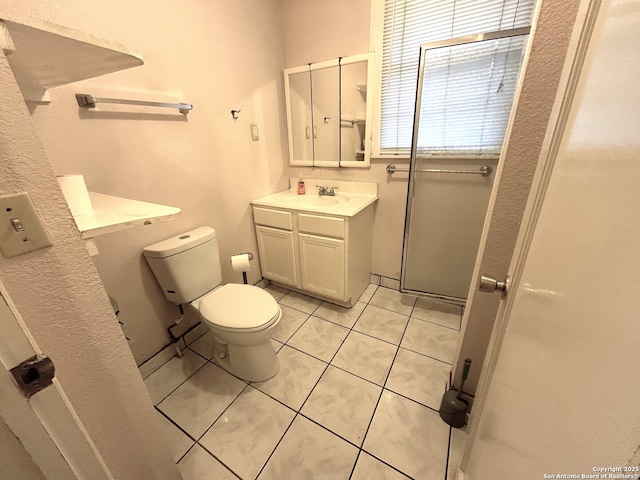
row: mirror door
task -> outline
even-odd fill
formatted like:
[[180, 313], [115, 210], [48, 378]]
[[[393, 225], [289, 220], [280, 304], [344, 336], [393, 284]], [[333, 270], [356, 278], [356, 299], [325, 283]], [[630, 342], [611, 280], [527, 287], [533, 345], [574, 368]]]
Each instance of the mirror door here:
[[296, 71], [292, 71], [289, 75], [285, 75], [285, 86], [287, 93], [287, 107], [289, 122], [289, 144], [290, 156], [297, 159], [302, 162], [311, 164], [313, 160], [313, 128], [311, 110], [311, 73], [308, 66]]
[[314, 131], [313, 147], [314, 155], [313, 162], [315, 166], [323, 165], [338, 166], [340, 158], [340, 66], [333, 64], [324, 68], [311, 69], [312, 112]]

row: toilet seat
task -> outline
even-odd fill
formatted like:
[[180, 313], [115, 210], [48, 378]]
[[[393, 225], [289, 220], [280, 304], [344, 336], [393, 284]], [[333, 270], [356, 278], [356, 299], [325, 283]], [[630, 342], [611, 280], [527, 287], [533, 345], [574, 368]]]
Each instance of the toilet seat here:
[[253, 332], [263, 330], [277, 322], [281, 315], [281, 311], [276, 301], [269, 293], [262, 289], [251, 285], [237, 284], [227, 284], [208, 293], [201, 298], [198, 307], [200, 313], [203, 319], [219, 329], [236, 332]]

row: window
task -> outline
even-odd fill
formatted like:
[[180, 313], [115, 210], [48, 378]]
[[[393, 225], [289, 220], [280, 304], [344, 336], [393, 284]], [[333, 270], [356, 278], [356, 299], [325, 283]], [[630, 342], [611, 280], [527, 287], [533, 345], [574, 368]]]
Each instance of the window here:
[[[485, 42], [453, 51], [426, 57], [425, 89], [422, 96], [441, 109], [421, 117], [421, 131], [431, 131], [430, 135], [420, 136], [420, 148], [435, 153], [499, 153], [507, 122], [524, 45], [523, 40], [510, 39], [499, 42]], [[385, 0], [381, 89], [380, 149], [382, 154], [408, 154], [411, 147], [420, 47], [424, 43], [480, 33], [526, 26], [530, 24], [534, 0], [394, 0]], [[458, 81], [453, 81], [453, 70], [457, 70]]]

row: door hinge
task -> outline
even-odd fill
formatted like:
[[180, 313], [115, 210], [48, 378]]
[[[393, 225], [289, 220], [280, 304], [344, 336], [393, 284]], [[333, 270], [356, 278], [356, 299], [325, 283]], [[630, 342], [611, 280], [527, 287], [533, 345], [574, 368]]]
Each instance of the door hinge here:
[[34, 355], [10, 370], [11, 375], [24, 396], [28, 398], [32, 396], [36, 393], [51, 385], [55, 374], [55, 367], [52, 360], [48, 357], [43, 355]]

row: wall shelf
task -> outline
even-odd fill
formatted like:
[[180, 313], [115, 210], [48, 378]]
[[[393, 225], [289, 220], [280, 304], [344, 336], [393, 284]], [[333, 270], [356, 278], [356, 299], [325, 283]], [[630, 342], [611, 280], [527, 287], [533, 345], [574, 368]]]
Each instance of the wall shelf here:
[[[49, 100], [47, 90], [51, 88], [145, 64], [141, 57], [120, 44], [95, 37], [86, 33], [30, 17], [8, 15], [0, 10], [0, 47], [6, 55], [14, 76], [25, 100], [43, 102]], [[172, 207], [89, 192], [93, 208], [92, 213], [73, 217], [83, 240], [137, 226], [167, 221], [180, 214], [182, 209]]]
[[101, 235], [118, 231], [137, 226], [146, 225], [167, 221], [181, 214], [180, 208], [161, 205], [96, 193], [88, 192], [94, 209], [91, 214], [76, 216], [74, 219], [83, 239], [89, 239]]
[[4, 50], [18, 84], [26, 101], [49, 101], [47, 90], [54, 87], [126, 69], [144, 64], [143, 59], [136, 53], [117, 43], [95, 37], [86, 33], [54, 24], [30, 17], [13, 17], [0, 11], [0, 47]]

